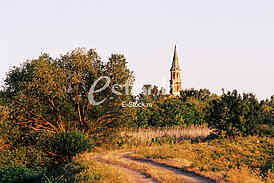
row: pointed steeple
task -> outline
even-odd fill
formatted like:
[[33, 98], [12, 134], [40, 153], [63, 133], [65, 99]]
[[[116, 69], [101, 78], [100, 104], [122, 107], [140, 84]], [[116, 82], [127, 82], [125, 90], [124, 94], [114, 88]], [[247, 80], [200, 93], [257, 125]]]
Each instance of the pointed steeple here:
[[176, 45], [175, 43], [174, 53], [173, 57], [172, 66], [170, 70], [170, 77], [171, 75], [170, 84], [170, 94], [173, 96], [179, 96], [181, 95], [182, 85], [182, 78], [181, 80], [182, 75], [181, 70], [179, 64], [178, 54], [177, 53]]
[[180, 69], [178, 56], [176, 46], [176, 45], [175, 43], [174, 53], [172, 65], [171, 70]]

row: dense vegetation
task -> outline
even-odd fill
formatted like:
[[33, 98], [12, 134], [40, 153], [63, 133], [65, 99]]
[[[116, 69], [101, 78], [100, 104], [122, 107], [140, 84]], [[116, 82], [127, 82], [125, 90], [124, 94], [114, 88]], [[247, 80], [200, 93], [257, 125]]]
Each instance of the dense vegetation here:
[[[76, 49], [71, 52], [53, 60], [48, 54], [43, 54], [37, 59], [26, 61], [22, 65], [13, 67], [7, 74], [4, 88], [1, 92], [1, 117], [0, 125], [1, 139], [1, 145], [0, 154], [1, 158], [0, 167], [4, 168], [8, 166], [19, 166], [19, 169], [26, 170], [21, 167], [43, 169], [42, 173], [46, 173], [62, 162], [70, 161], [77, 153], [82, 152], [93, 147], [97, 139], [101, 142], [106, 138], [112, 138], [121, 126], [127, 123], [128, 118], [127, 108], [122, 107], [121, 101], [125, 101], [129, 100], [129, 96], [125, 95], [125, 90], [131, 90], [133, 80], [134, 80], [132, 73], [126, 66], [127, 62], [123, 55], [113, 54], [107, 62], [103, 62], [95, 50]], [[114, 96], [112, 87], [116, 84], [123, 86], [127, 84], [129, 88], [123, 87], [115, 89], [121, 93]], [[103, 91], [97, 91], [106, 85], [104, 79], [100, 80], [100, 76], [108, 76], [110, 83]], [[91, 96], [94, 101], [101, 101], [112, 96], [111, 100], [106, 100], [100, 105], [94, 105], [88, 100]], [[89, 93], [91, 87], [94, 87], [94, 95], [90, 96]], [[10, 167], [2, 170], [9, 174]], [[92, 86], [94, 82], [97, 86]]]
[[269, 123], [269, 125], [273, 125], [273, 116], [269, 118], [270, 114], [266, 113], [264, 109], [264, 102], [259, 103], [255, 96], [252, 94], [243, 94], [243, 96], [239, 95], [235, 89], [233, 92], [224, 93], [219, 99], [212, 100], [209, 104], [206, 111], [206, 119], [208, 122], [209, 127], [213, 128], [218, 136], [226, 136], [233, 137], [237, 136], [260, 135], [265, 132], [260, 129], [261, 125], [265, 123]]
[[[183, 90], [180, 97], [171, 97], [163, 94], [163, 90], [159, 91], [157, 86], [153, 87], [150, 94], [141, 93], [137, 96], [128, 95], [131, 91], [134, 79], [133, 72], [128, 69], [125, 57], [119, 54], [114, 54], [104, 63], [95, 50], [76, 49], [55, 59], [46, 54], [42, 54], [39, 58], [26, 61], [22, 65], [13, 67], [8, 73], [4, 81], [4, 86], [0, 93], [0, 181], [5, 182], [26, 181], [47, 182], [52, 173], [61, 164], [71, 163], [73, 157], [82, 152], [107, 143], [116, 145], [120, 137], [120, 129], [129, 128], [134, 128], [204, 126], [208, 126], [212, 131], [211, 137], [233, 137], [255, 135], [273, 137], [274, 109], [274, 94], [269, 100], [259, 101], [254, 94], [245, 94], [241, 95], [235, 90], [218, 96], [205, 89], [198, 90], [192, 89]], [[93, 95], [89, 93], [91, 88], [95, 89]], [[133, 107], [128, 103], [141, 104]], [[273, 159], [270, 159], [271, 165], [266, 166], [273, 166]], [[104, 101], [99, 105], [95, 103], [100, 101]], [[148, 85], [144, 87], [152, 87]]]
[[207, 124], [212, 129], [214, 134], [220, 137], [224, 137], [225, 136], [230, 137], [254, 135], [273, 135], [274, 115], [274, 109], [273, 107], [274, 99], [273, 95], [270, 100], [259, 101], [254, 94], [249, 93], [241, 95], [237, 91], [237, 90], [225, 92], [220, 96], [211, 93], [206, 89], [197, 90], [193, 89], [182, 90], [182, 95], [176, 98], [157, 96], [143, 96], [139, 98], [139, 102], [151, 102], [154, 106], [145, 108], [138, 108], [136, 111], [136, 115], [135, 122], [138, 127], [151, 127], [175, 126], [173, 125], [179, 126], [202, 125]]

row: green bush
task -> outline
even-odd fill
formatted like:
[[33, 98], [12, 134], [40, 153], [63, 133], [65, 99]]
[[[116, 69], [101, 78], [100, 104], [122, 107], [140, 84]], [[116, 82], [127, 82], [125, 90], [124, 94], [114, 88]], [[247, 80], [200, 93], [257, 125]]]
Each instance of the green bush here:
[[0, 169], [0, 183], [16, 183], [35, 182], [39, 182], [40, 178], [41, 179], [43, 172], [41, 171], [34, 170], [26, 167], [23, 165], [19, 165], [15, 166], [8, 166]]
[[171, 99], [167, 99], [164, 103], [160, 104], [158, 104], [162, 112], [160, 115], [161, 115], [163, 123], [167, 125], [168, 126], [178, 125], [179, 126], [201, 125], [203, 120], [201, 115], [195, 108], [193, 104], [189, 103], [185, 103], [178, 99], [174, 98]]
[[202, 114], [196, 110], [194, 104], [190, 103], [186, 103], [181, 100], [177, 98], [169, 98], [161, 102], [156, 102], [154, 106], [152, 108], [146, 107], [148, 108], [138, 108], [136, 112], [136, 122], [137, 127], [141, 127], [145, 128], [155, 126], [159, 127], [170, 126], [184, 126], [197, 125], [201, 125], [205, 122], [204, 121]]
[[80, 153], [91, 148], [92, 148], [92, 144], [90, 143], [90, 139], [83, 133], [77, 130], [73, 130], [73, 131], [60, 132], [56, 133], [49, 138], [48, 139], [45, 145], [45, 149], [46, 147], [50, 153], [54, 153], [59, 160], [66, 161], [71, 161], [72, 157], [79, 153]]
[[152, 112], [150, 110], [152, 109], [144, 108], [138, 108], [136, 111], [136, 122], [135, 122], [137, 127], [149, 128], [147, 127], [151, 126], [150, 119], [151, 121], [152, 116]]
[[260, 134], [260, 124], [262, 120], [262, 114], [261, 107], [256, 97], [252, 94], [243, 94], [243, 97], [238, 94], [236, 90], [232, 92], [225, 93], [218, 99], [212, 100], [209, 104], [206, 110], [206, 119], [210, 128], [212, 128], [217, 136], [233, 137], [237, 136], [241, 136], [256, 135]]
[[48, 155], [47, 153], [34, 147], [28, 146], [29, 147], [23, 146], [21, 147], [17, 147], [16, 149], [4, 150], [0, 150], [0, 168], [1, 168], [8, 165], [9, 166], [15, 166], [19, 164], [23, 164], [28, 167], [33, 168], [41, 167], [45, 168], [49, 166], [52, 162], [52, 160]]

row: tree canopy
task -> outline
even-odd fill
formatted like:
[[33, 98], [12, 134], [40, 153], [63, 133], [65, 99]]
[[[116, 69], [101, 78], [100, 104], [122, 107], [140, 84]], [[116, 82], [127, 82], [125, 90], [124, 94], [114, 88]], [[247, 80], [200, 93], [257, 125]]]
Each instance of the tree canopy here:
[[[2, 95], [5, 96], [5, 102], [9, 107], [9, 121], [22, 127], [38, 131], [44, 130], [54, 132], [71, 128], [78, 128], [91, 133], [100, 133], [100, 130], [117, 126], [122, 120], [123, 113], [122, 102], [130, 97], [126, 95], [126, 90], [131, 90], [134, 79], [133, 72], [128, 69], [126, 58], [120, 54], [112, 54], [107, 62], [103, 62], [102, 60], [94, 49], [87, 50], [78, 48], [66, 54], [54, 59], [47, 54], [41, 54], [38, 58], [24, 62], [21, 66], [12, 68], [8, 73], [4, 81], [5, 85]], [[93, 105], [89, 100], [89, 94], [90, 88], [95, 84], [94, 88], [93, 99], [97, 101], [105, 101], [100, 105]], [[105, 89], [99, 92], [95, 92], [107, 84], [105, 80], [99, 78], [103, 76], [109, 78], [109, 82]]]

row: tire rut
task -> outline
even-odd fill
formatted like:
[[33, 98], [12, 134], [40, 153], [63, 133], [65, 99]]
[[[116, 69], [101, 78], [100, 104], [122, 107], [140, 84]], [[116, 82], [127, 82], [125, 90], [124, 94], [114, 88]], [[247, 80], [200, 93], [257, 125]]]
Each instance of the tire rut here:
[[106, 160], [101, 157], [96, 157], [95, 159], [100, 162], [107, 164], [115, 168], [122, 170], [122, 172], [126, 173], [128, 177], [128, 181], [131, 183], [160, 183], [159, 181], [153, 178], [148, 174], [144, 172], [135, 170], [124, 165]]
[[160, 168], [174, 172], [176, 175], [180, 175], [184, 181], [186, 183], [216, 183], [216, 181], [207, 177], [200, 175], [196, 173], [180, 169], [180, 168], [175, 167], [162, 163], [157, 162], [147, 159], [139, 158], [130, 156], [127, 154], [123, 154], [122, 157], [130, 160], [142, 163], [148, 164], [152, 166]]
[[[124, 159], [128, 161], [131, 161], [140, 163], [151, 166], [153, 167], [162, 169], [164, 171], [170, 171], [174, 173], [175, 175], [173, 176], [178, 176], [185, 183], [218, 183], [214, 180], [199, 174], [181, 169], [173, 166], [168, 165], [164, 163], [160, 163], [149, 159], [139, 158], [131, 156], [128, 155], [132, 153], [133, 152], [126, 152], [122, 153], [113, 154], [116, 158], [120, 159]], [[109, 165], [115, 168], [117, 168], [121, 170], [128, 175], [128, 176], [130, 183], [159, 183], [162, 182], [152, 177], [148, 174], [144, 172], [128, 167], [125, 165], [118, 162], [114, 162], [109, 160], [104, 159], [104, 156], [107, 156], [108, 154], [104, 155], [97, 155], [93, 158], [101, 162]]]

